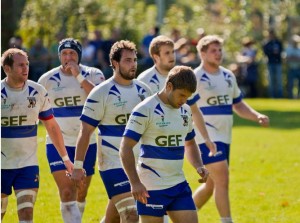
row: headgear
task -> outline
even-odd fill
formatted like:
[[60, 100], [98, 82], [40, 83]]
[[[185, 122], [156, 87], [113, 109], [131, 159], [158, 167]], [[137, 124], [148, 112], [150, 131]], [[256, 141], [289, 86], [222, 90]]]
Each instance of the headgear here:
[[82, 47], [80, 43], [76, 40], [72, 38], [67, 38], [62, 40], [61, 40], [58, 47], [58, 52], [59, 56], [61, 52], [63, 49], [72, 49], [76, 51], [78, 55], [78, 65], [81, 61], [82, 51]]

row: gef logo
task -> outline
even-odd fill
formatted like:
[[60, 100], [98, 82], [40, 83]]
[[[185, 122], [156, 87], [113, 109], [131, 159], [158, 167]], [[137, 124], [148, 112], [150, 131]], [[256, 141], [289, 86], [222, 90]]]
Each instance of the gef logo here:
[[1, 125], [4, 126], [22, 126], [24, 122], [28, 121], [27, 120], [27, 116], [11, 116], [9, 117], [1, 117]]
[[117, 116], [116, 117], [115, 119], [116, 123], [120, 124], [121, 125], [125, 125], [129, 119], [130, 113], [126, 114], [121, 114]]
[[159, 136], [155, 139], [155, 143], [159, 146], [163, 146], [167, 147], [172, 146], [180, 146], [180, 144], [182, 141], [182, 136], [180, 135], [169, 135], [167, 136]]
[[70, 106], [77, 106], [81, 100], [80, 101], [80, 96], [72, 96], [74, 97], [70, 97], [56, 98], [54, 101], [54, 102], [57, 107]]
[[210, 105], [225, 105], [229, 104], [230, 100], [229, 95], [217, 95], [219, 96], [214, 96], [207, 99], [207, 103]]

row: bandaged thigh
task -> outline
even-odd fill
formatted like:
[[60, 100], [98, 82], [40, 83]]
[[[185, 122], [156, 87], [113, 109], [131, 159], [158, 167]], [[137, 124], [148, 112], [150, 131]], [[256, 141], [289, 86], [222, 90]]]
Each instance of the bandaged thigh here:
[[16, 194], [17, 202], [17, 207], [18, 211], [25, 208], [33, 208], [34, 204], [36, 200], [36, 197], [37, 193], [35, 191], [31, 190], [23, 190]]
[[115, 205], [117, 210], [120, 215], [120, 216], [124, 216], [125, 219], [133, 221], [138, 221], [138, 217], [137, 210], [135, 202], [136, 201], [132, 198], [134, 197], [128, 197], [118, 201]]

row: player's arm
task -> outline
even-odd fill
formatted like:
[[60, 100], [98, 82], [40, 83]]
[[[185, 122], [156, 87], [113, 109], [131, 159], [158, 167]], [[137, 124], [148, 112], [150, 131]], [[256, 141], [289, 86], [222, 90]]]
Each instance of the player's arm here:
[[129, 137], [123, 136], [121, 141], [120, 148], [120, 152], [119, 152], [122, 164], [125, 171], [129, 179], [131, 186], [131, 193], [135, 200], [139, 200], [141, 202], [145, 204], [147, 203], [147, 197], [149, 197], [148, 193], [145, 187], [141, 182], [137, 173], [134, 155], [133, 151], [133, 147], [137, 144], [137, 142]]
[[260, 113], [255, 110], [245, 102], [243, 101], [240, 102], [235, 104], [233, 104], [233, 108], [237, 115], [241, 117], [242, 118], [247, 119], [252, 121], [257, 122], [261, 125], [265, 127], [268, 127], [269, 125], [269, 117], [265, 115]]
[[55, 118], [53, 116], [53, 118], [45, 120], [41, 120], [47, 131], [55, 147], [59, 154], [62, 158], [66, 167], [68, 172], [71, 173], [72, 173], [73, 169], [73, 165], [68, 156], [67, 150], [66, 149], [64, 143], [63, 137], [59, 126]]
[[91, 135], [94, 133], [95, 127], [83, 121], [82, 120], [78, 137], [77, 139], [75, 156], [74, 165], [74, 169], [72, 174], [71, 179], [78, 183], [85, 177], [85, 174], [83, 170], [83, 164], [85, 157], [89, 144]]
[[193, 137], [193, 139], [186, 141], [185, 142], [185, 154], [188, 160], [191, 164], [197, 171], [199, 175], [200, 175], [202, 179], [199, 179], [199, 182], [206, 182], [208, 176], [208, 172], [206, 168], [204, 167], [199, 149], [194, 139]]
[[195, 102], [192, 106], [191, 104], [190, 106], [192, 113], [193, 121], [197, 128], [201, 134], [205, 141], [206, 146], [209, 148], [210, 152], [210, 156], [217, 154], [215, 153], [217, 152], [215, 143], [211, 141], [211, 140], [208, 134], [203, 116], [202, 112], [199, 110]]

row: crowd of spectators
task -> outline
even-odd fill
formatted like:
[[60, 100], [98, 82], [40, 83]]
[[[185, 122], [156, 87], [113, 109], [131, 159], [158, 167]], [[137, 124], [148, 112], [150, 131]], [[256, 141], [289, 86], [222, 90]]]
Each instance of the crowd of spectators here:
[[[293, 35], [285, 48], [281, 39], [277, 37], [274, 30], [270, 30], [268, 36], [264, 42], [258, 43], [249, 37], [243, 38], [240, 44], [241, 50], [237, 54], [235, 58], [227, 61], [231, 63], [229, 66], [236, 75], [239, 84], [245, 96], [252, 98], [262, 96], [266, 96], [272, 98], [300, 98], [300, 35]], [[106, 78], [111, 77], [112, 71], [109, 61], [109, 54], [111, 46], [117, 41], [121, 39], [121, 30], [116, 28], [111, 31], [110, 38], [104, 39], [101, 30], [94, 30], [92, 39], [87, 36], [80, 38], [83, 50], [82, 55], [82, 64], [99, 68], [104, 74]], [[56, 36], [57, 41], [48, 48], [44, 46], [42, 39], [37, 38], [32, 46], [27, 49], [23, 47], [23, 42], [21, 36], [15, 36], [10, 39], [8, 46], [23, 49], [28, 52], [30, 63], [30, 79], [37, 81], [40, 76], [52, 67], [56, 67], [59, 63], [57, 55], [57, 42], [66, 37], [63, 33], [58, 33]], [[181, 34], [180, 30], [174, 28], [168, 36], [174, 41], [175, 45], [176, 65], [186, 65], [195, 68], [201, 62], [196, 50], [196, 44], [206, 34], [203, 28], [196, 29], [196, 38], [190, 38]], [[138, 58], [139, 72], [153, 66], [153, 62], [149, 55], [148, 51], [150, 42], [155, 37], [160, 34], [160, 27], [152, 27], [144, 36], [138, 46]], [[266, 73], [267, 81], [267, 91], [265, 95], [261, 94], [262, 89], [259, 89], [262, 73], [265, 69]], [[257, 56], [258, 50], [261, 50], [265, 58], [261, 64], [257, 60]], [[263, 63], [264, 69], [260, 68]]]

